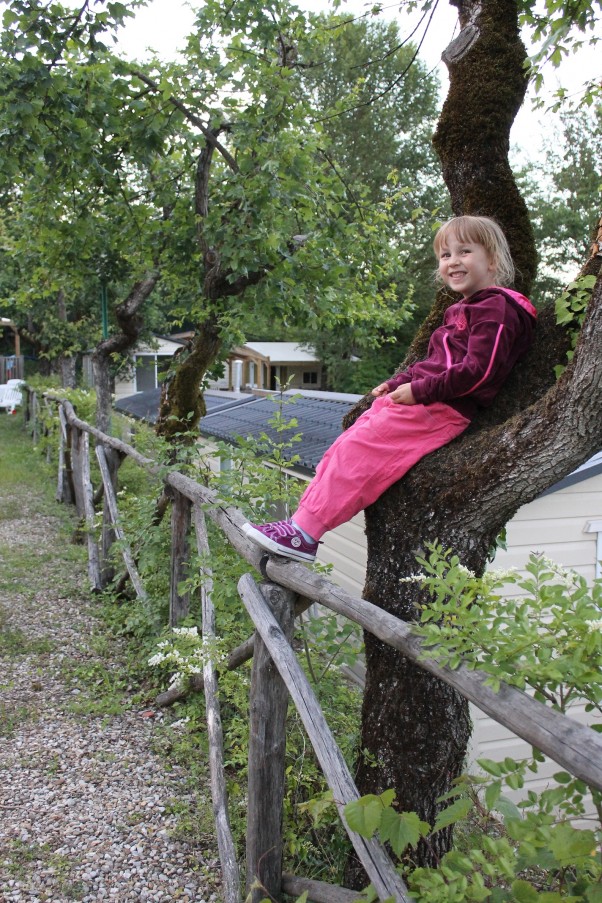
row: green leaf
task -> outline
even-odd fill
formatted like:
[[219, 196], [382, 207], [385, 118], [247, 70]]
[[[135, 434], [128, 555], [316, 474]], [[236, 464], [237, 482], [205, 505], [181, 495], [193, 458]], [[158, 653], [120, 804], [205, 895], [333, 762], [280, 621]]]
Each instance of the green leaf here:
[[487, 759], [477, 759], [477, 763], [485, 772], [490, 774], [495, 777], [499, 777], [502, 775], [503, 771], [499, 763], [493, 760]]
[[495, 781], [486, 788], [485, 795], [485, 803], [488, 809], [493, 809], [500, 797], [501, 791], [501, 781]]
[[510, 819], [520, 819], [521, 817], [520, 812], [516, 805], [507, 797], [501, 796], [499, 800], [495, 806], [495, 810], [501, 814], [505, 822]]
[[307, 811], [311, 816], [315, 827], [319, 826], [325, 813], [334, 806], [333, 794], [332, 791], [327, 791], [319, 797], [311, 799], [306, 802], [299, 805], [300, 811]]
[[588, 888], [585, 894], [588, 903], [602, 903], [602, 884], [598, 883], [598, 884], [592, 887]]
[[537, 903], [539, 900], [539, 894], [528, 881], [520, 880], [516, 880], [512, 884], [513, 899], [518, 903]]
[[380, 797], [370, 794], [348, 804], [344, 807], [344, 814], [350, 829], [356, 832], [369, 840], [373, 836], [380, 826], [383, 813], [383, 806]]
[[452, 805], [440, 812], [433, 827], [433, 832], [439, 831], [453, 824], [466, 817], [469, 811], [473, 808], [473, 804], [471, 800], [467, 798], [463, 798], [455, 801]]
[[425, 822], [421, 821], [415, 812], [406, 812], [398, 813], [390, 807], [383, 811], [380, 828], [381, 839], [390, 843], [396, 855], [400, 858], [407, 846], [415, 846], [421, 837], [428, 833], [430, 827]]
[[596, 841], [594, 832], [589, 830], [578, 830], [567, 824], [561, 824], [553, 827], [550, 848], [555, 858], [562, 867], [582, 863], [590, 858], [596, 847]]

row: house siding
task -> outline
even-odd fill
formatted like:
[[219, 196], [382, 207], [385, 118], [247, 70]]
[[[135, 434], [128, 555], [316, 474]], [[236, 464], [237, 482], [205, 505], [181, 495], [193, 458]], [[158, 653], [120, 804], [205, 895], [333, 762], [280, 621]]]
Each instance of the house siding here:
[[332, 566], [332, 580], [352, 594], [361, 596], [364, 588], [367, 558], [364, 517], [362, 512], [349, 522], [326, 534], [319, 549], [318, 560], [321, 564], [327, 564]]
[[573, 569], [590, 582], [594, 579], [596, 572], [597, 534], [585, 532], [588, 522], [602, 518], [602, 475], [597, 475], [578, 483], [537, 499], [519, 510], [507, 526], [507, 550], [499, 549], [491, 567], [505, 569], [512, 567], [524, 571], [524, 566], [532, 552], [540, 552], [562, 566]]

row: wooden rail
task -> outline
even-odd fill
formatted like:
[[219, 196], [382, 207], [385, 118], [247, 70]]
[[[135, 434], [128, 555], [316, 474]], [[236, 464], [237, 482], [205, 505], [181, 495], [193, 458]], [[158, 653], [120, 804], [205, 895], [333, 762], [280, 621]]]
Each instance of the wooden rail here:
[[[173, 627], [189, 613], [189, 595], [179, 593], [178, 586], [188, 574], [191, 531], [203, 561], [210, 559], [204, 512], [211, 518], [240, 555], [267, 581], [259, 587], [250, 573], [241, 578], [238, 592], [256, 628], [255, 635], [231, 653], [228, 667], [234, 668], [254, 655], [250, 705], [251, 714], [246, 865], [248, 899], [254, 903], [269, 895], [277, 901], [282, 893], [307, 895], [317, 903], [349, 903], [358, 897], [353, 891], [282, 873], [281, 815], [284, 790], [285, 719], [288, 693], [294, 701], [334, 797], [341, 818], [363, 867], [380, 898], [409, 901], [407, 890], [381, 843], [360, 837], [345, 823], [344, 806], [359, 796], [342, 755], [335, 742], [309, 684], [290, 647], [294, 615], [315, 601], [356, 623], [456, 689], [472, 703], [592, 787], [602, 791], [602, 736], [539, 702], [518, 689], [503, 684], [497, 693], [487, 686], [485, 675], [462, 666], [453, 670], [431, 658], [412, 626], [361, 598], [353, 596], [304, 565], [264, 554], [241, 533], [245, 518], [240, 510], [224, 505], [213, 491], [175, 470], [160, 477], [172, 499], [171, 584], [169, 622]], [[53, 398], [59, 407], [57, 499], [75, 504], [85, 527], [92, 590], [103, 586], [103, 567], [94, 530], [94, 493], [90, 476], [89, 437], [95, 438], [104, 498], [103, 529], [110, 528], [118, 537], [127, 573], [137, 596], [145, 603], [147, 597], [119, 519], [114, 480], [106, 461], [106, 450], [131, 459], [158, 478], [159, 466], [124, 442], [104, 434], [78, 418], [70, 402]], [[229, 824], [223, 761], [223, 745], [215, 668], [208, 662], [197, 688], [205, 688], [210, 755], [211, 787], [226, 903], [241, 903], [239, 868]], [[212, 576], [208, 565], [203, 567], [202, 596], [203, 636], [213, 638]], [[29, 390], [25, 420], [37, 436], [38, 398]]]

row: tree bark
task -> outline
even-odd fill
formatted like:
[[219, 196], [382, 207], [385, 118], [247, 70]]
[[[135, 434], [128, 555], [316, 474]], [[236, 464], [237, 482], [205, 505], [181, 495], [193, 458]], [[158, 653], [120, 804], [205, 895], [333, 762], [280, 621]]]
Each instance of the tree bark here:
[[[206, 137], [206, 143], [198, 158], [195, 182], [195, 211], [197, 218], [197, 238], [203, 261], [203, 295], [206, 300], [209, 313], [186, 348], [179, 355], [172, 375], [163, 382], [159, 415], [155, 428], [157, 434], [182, 444], [194, 442], [194, 431], [206, 410], [201, 385], [205, 374], [216, 361], [222, 346], [222, 333], [219, 321], [220, 301], [240, 295], [250, 286], [259, 283], [266, 275], [268, 268], [259, 266], [256, 271], [233, 278], [232, 272], [222, 270], [219, 249], [210, 246], [205, 238], [204, 225], [209, 211], [210, 199], [209, 185], [212, 161], [216, 150], [224, 151], [217, 139], [221, 131], [227, 129], [226, 124], [210, 129]], [[230, 168], [237, 169], [235, 161], [229, 155], [225, 158]]]
[[[399, 580], [417, 571], [415, 556], [436, 541], [455, 552], [466, 566], [481, 574], [498, 534], [515, 512], [598, 450], [602, 442], [602, 282], [599, 276], [573, 363], [556, 384], [553, 367], [565, 361], [570, 337], [556, 325], [553, 310], [542, 311], [534, 347], [527, 360], [517, 367], [491, 410], [482, 413], [459, 439], [424, 459], [366, 511], [368, 565], [364, 597], [406, 621], [416, 618], [421, 598], [416, 586]], [[456, 0], [463, 31], [445, 53], [450, 72], [450, 89], [435, 138], [455, 214], [493, 215], [506, 231], [519, 272], [518, 285], [527, 292], [534, 274], [536, 255], [526, 209], [517, 189], [507, 159], [510, 127], [524, 95], [523, 48], [518, 35], [516, 3], [512, 0]], [[467, 704], [454, 691], [366, 633], [367, 678], [362, 720], [361, 749], [367, 752], [359, 761], [358, 785], [363, 794], [396, 788], [400, 810], [415, 811], [432, 824], [441, 806], [437, 801], [463, 769], [470, 732]], [[452, 298], [442, 292], [415, 340], [402, 367], [424, 354], [430, 336]], [[442, 831], [420, 845], [413, 860], [420, 865], [435, 865], [451, 843], [451, 831]], [[599, 272], [602, 259], [594, 253], [583, 270]], [[365, 398], [346, 421], [346, 426], [371, 402]], [[361, 881], [350, 865], [347, 883]]]
[[461, 31], [444, 52], [443, 58], [448, 67], [450, 81], [448, 94], [433, 139], [434, 146], [441, 160], [443, 177], [449, 190], [454, 214], [481, 214], [494, 217], [501, 225], [508, 239], [517, 271], [516, 287], [528, 294], [537, 266], [534, 238], [526, 205], [516, 184], [508, 159], [511, 126], [524, 100], [527, 85], [526, 62], [527, 54], [519, 35], [517, 1], [513, 0], [450, 0], [458, 9]]
[[157, 434], [173, 442], [177, 441], [181, 444], [191, 444], [194, 440], [194, 430], [200, 419], [207, 412], [201, 389], [201, 383], [206, 372], [216, 360], [221, 346], [220, 332], [216, 319], [210, 319], [202, 325], [186, 347], [176, 352], [172, 372], [164, 381], [162, 385], [160, 408], [155, 430]]
[[[61, 354], [59, 358], [59, 369], [62, 388], [76, 388], [76, 356]], [[68, 318], [64, 291], [62, 289], [58, 292], [57, 301], [57, 315], [60, 321], [67, 323]]]
[[155, 287], [160, 277], [159, 272], [154, 272], [134, 285], [129, 295], [116, 309], [115, 313], [118, 325], [121, 331], [100, 342], [93, 354], [92, 358], [97, 399], [96, 412], [96, 427], [104, 433], [110, 434], [112, 383], [110, 368], [112, 354], [122, 354], [137, 344], [143, 325], [140, 309]]

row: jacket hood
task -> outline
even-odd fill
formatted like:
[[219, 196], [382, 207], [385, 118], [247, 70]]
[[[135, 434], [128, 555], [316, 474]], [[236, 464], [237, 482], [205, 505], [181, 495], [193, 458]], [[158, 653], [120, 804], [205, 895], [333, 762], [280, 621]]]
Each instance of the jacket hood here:
[[493, 288], [511, 298], [534, 319], [537, 319], [537, 310], [527, 297], [517, 291], [505, 287], [495, 286], [490, 287]]

